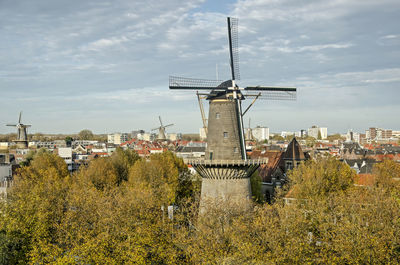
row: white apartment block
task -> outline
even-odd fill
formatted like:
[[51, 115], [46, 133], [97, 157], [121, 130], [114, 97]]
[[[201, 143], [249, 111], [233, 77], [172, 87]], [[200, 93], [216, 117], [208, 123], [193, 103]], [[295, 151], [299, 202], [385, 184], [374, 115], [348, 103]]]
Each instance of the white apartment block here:
[[270, 134], [269, 129], [270, 128], [266, 127], [257, 126], [256, 128], [252, 129], [252, 133], [254, 138], [258, 141], [260, 141], [269, 140]]
[[108, 134], [107, 138], [107, 142], [111, 144], [120, 145], [120, 144], [129, 140], [129, 136], [128, 133], [115, 133], [111, 134]]
[[392, 131], [392, 137], [399, 138], [400, 138], [400, 131]]
[[317, 140], [320, 133], [321, 139], [327, 139], [328, 134], [327, 129], [328, 128], [324, 127], [312, 126], [312, 127], [308, 129], [308, 136], [314, 137]]

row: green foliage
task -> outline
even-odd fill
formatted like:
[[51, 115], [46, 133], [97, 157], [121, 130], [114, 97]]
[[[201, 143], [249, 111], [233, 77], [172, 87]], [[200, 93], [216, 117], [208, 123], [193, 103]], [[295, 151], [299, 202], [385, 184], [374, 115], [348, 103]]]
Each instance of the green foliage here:
[[327, 136], [327, 141], [328, 139], [331, 143], [332, 142], [336, 140], [344, 140], [342, 136], [339, 134], [335, 134]]
[[25, 157], [25, 160], [24, 160], [20, 162], [20, 166], [29, 166], [34, 157], [36, 153], [34, 150], [30, 150]]
[[15, 133], [11, 133], [7, 134], [1, 134], [0, 137], [0, 142], [11, 142], [17, 138], [17, 134]]
[[291, 181], [296, 194], [300, 198], [305, 198], [326, 196], [334, 192], [343, 192], [353, 186], [354, 180], [356, 177], [356, 173], [346, 164], [337, 160], [335, 157], [324, 157], [316, 161], [314, 160], [310, 160], [303, 163], [293, 170], [289, 172], [288, 176]]
[[[189, 178], [187, 166], [170, 152], [153, 155], [147, 160], [139, 158], [134, 152], [118, 149], [112, 157], [96, 159], [78, 173], [70, 176], [63, 160], [55, 155], [44, 152], [37, 153], [29, 165], [21, 168], [10, 191], [7, 201], [0, 201], [0, 263], [5, 264], [328, 264], [399, 264], [400, 258], [400, 210], [398, 178], [400, 172], [399, 165], [388, 160], [375, 167], [375, 185], [368, 188], [352, 187], [354, 173], [348, 166], [330, 157], [302, 164], [290, 172], [292, 190], [297, 189], [290, 204], [286, 204], [279, 197], [273, 205], [257, 204], [253, 210], [245, 211], [229, 207], [223, 203], [203, 215], [199, 215], [196, 200], [199, 189], [198, 179]], [[172, 204], [178, 205], [172, 221], [160, 207]], [[251, 177], [253, 191], [259, 190], [260, 178], [255, 174]]]
[[129, 178], [129, 182], [135, 185], [141, 186], [142, 188], [151, 190], [156, 198], [163, 204], [170, 205], [185, 197], [189, 197], [196, 191], [195, 184], [189, 178], [188, 180], [189, 173], [187, 168], [182, 159], [178, 158], [170, 152], [166, 152], [159, 154], [155, 154], [150, 157], [150, 161], [140, 160], [132, 167]]
[[118, 147], [114, 153], [109, 157], [102, 157], [98, 158], [91, 162], [87, 168], [83, 168], [79, 173], [79, 178], [86, 178], [95, 187], [100, 190], [112, 188], [119, 185], [124, 181], [128, 181], [129, 169], [134, 165], [136, 161], [140, 159], [136, 152], [133, 150], [124, 150]]
[[200, 141], [200, 135], [198, 134], [183, 134], [182, 136], [182, 140], [189, 141]]
[[71, 146], [71, 144], [73, 140], [74, 139], [70, 136], [66, 136], [65, 139], [66, 144], [67, 146]]
[[316, 140], [315, 138], [311, 136], [306, 136], [308, 137], [305, 137], [306, 142], [306, 146], [309, 147], [314, 147], [315, 145]]
[[79, 132], [78, 136], [80, 140], [92, 140], [94, 137], [93, 133], [91, 133], [93, 132], [87, 129], [84, 129]]
[[280, 135], [274, 134], [276, 135], [270, 136], [270, 140], [280, 141], [284, 141], [286, 139]]
[[287, 135], [285, 138], [286, 140], [290, 142], [295, 136], [296, 135], [290, 134], [292, 135]]
[[378, 188], [382, 189], [388, 194], [394, 198], [400, 205], [400, 163], [390, 160], [386, 160], [382, 163], [378, 163], [374, 165], [373, 172], [375, 177], [375, 181], [374, 185]]
[[262, 186], [262, 180], [259, 174], [257, 169], [251, 176], [250, 178], [252, 195], [254, 201], [258, 203], [263, 203], [264, 201], [264, 199], [261, 188]]
[[319, 129], [317, 139], [320, 140], [322, 139], [321, 132]]

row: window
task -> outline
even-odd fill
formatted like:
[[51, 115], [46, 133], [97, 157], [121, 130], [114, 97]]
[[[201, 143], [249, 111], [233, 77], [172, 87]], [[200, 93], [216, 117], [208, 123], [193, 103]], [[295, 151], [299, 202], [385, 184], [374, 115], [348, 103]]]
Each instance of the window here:
[[294, 169], [293, 168], [293, 166], [292, 161], [286, 161], [286, 170]]
[[216, 113], [216, 119], [220, 119], [220, 113]]
[[223, 132], [223, 134], [224, 138], [228, 138], [228, 132]]
[[238, 153], [238, 148], [236, 147], [234, 147], [234, 153]]

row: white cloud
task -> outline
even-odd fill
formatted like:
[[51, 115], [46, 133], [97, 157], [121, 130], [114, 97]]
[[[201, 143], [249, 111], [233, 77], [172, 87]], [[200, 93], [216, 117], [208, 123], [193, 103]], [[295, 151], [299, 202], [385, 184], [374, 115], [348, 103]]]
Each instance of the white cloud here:
[[[179, 116], [183, 109], [197, 112], [196, 100], [191, 92], [173, 93], [168, 90], [168, 75], [207, 78], [214, 78], [217, 64], [220, 78], [229, 78], [229, 61], [226, 26], [226, 14], [213, 9], [213, 3], [207, 3], [207, 12], [202, 7], [203, 0], [178, 1], [174, 0], [158, 1], [154, 0], [105, 2], [81, 1], [22, 0], [3, 3], [0, 12], [0, 34], [4, 41], [0, 42], [0, 90], [4, 96], [0, 98], [4, 116], [10, 116], [14, 108], [27, 110], [34, 115], [41, 111], [57, 117], [68, 111], [71, 115], [71, 120], [79, 120], [82, 113], [91, 112], [95, 120], [95, 113], [117, 117], [121, 111], [140, 112], [143, 120], [157, 112], [174, 113]], [[398, 30], [400, 6], [397, 0], [334, 0], [329, 2], [320, 0], [301, 1], [287, 0], [239, 0], [235, 3], [225, 2], [226, 6], [232, 5], [230, 15], [239, 16], [239, 47], [243, 84], [295, 85], [300, 89], [297, 103], [272, 103], [265, 106], [286, 106], [287, 113], [296, 111], [298, 123], [306, 123], [313, 115], [301, 115], [320, 108], [318, 115], [328, 117], [327, 124], [333, 115], [327, 108], [336, 109], [340, 106], [341, 112], [351, 114], [351, 108], [361, 108], [366, 104], [372, 107], [365, 112], [372, 115], [381, 104], [392, 104], [400, 95], [396, 88], [400, 85], [398, 64], [400, 39]], [[253, 114], [266, 122], [273, 116], [285, 127], [293, 117], [279, 113], [267, 116], [261, 106]], [[187, 118], [184, 126], [197, 132], [196, 124]], [[75, 124], [65, 124], [55, 130], [63, 131], [63, 126], [70, 128]], [[122, 118], [113, 120], [115, 124], [123, 122]], [[46, 126], [50, 126], [54, 121], [49, 120]]]
[[128, 38], [124, 36], [120, 37], [114, 37], [107, 39], [103, 38], [92, 42], [82, 48], [84, 50], [95, 51], [99, 51], [105, 48], [108, 48], [113, 46], [117, 46], [122, 43], [128, 41]]

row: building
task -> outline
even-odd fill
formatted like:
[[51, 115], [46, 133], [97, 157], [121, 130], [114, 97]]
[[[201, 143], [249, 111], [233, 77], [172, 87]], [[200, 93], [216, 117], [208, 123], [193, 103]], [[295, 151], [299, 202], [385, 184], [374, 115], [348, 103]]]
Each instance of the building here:
[[205, 156], [205, 151], [206, 147], [204, 146], [179, 146], [175, 152], [176, 156], [179, 157], [186, 159], [191, 158], [200, 158]]
[[327, 139], [328, 133], [327, 128], [325, 127], [319, 127], [315, 125], [308, 129], [308, 136], [314, 137], [316, 139], [323, 139], [321, 140]]
[[270, 128], [266, 127], [257, 126], [256, 128], [252, 129], [252, 133], [254, 138], [258, 141], [260, 141], [260, 142], [265, 140], [269, 140], [270, 134], [269, 129]]
[[127, 133], [114, 133], [112, 134], [108, 134], [107, 138], [107, 142], [111, 144], [120, 145], [120, 144], [129, 140], [129, 134]]
[[69, 171], [72, 172], [76, 171], [79, 167], [79, 165], [74, 162], [72, 148], [70, 147], [65, 147], [61, 148], [58, 148], [58, 154], [66, 163]]
[[15, 174], [16, 169], [20, 166], [15, 163], [15, 158], [13, 154], [5, 153], [0, 153], [0, 199], [5, 198], [7, 198], [7, 189], [11, 187], [12, 186], [13, 178], [13, 174]]
[[180, 133], [171, 133], [167, 135], [168, 140], [173, 141], [181, 140], [182, 138], [182, 134]]
[[286, 174], [288, 170], [290, 170], [297, 166], [303, 161], [309, 159], [309, 155], [302, 151], [301, 145], [297, 141], [295, 137], [288, 145], [286, 151], [254, 151], [251, 156], [252, 159], [257, 158], [268, 158], [268, 163], [260, 166], [258, 170], [260, 176], [262, 180], [262, 192], [264, 195], [267, 202], [270, 203], [272, 198], [274, 195], [276, 187], [280, 187], [287, 182]]
[[393, 134], [393, 131], [389, 129], [385, 129], [379, 128], [371, 127], [367, 130], [366, 131], [366, 138], [369, 140], [386, 140], [392, 138]]
[[146, 132], [143, 130], [134, 130], [136, 131], [132, 131], [131, 134], [131, 138], [133, 139], [134, 138], [138, 138], [139, 133], [140, 134], [144, 134]]
[[0, 149], [8, 149], [11, 145], [11, 143], [9, 142], [0, 142]]

